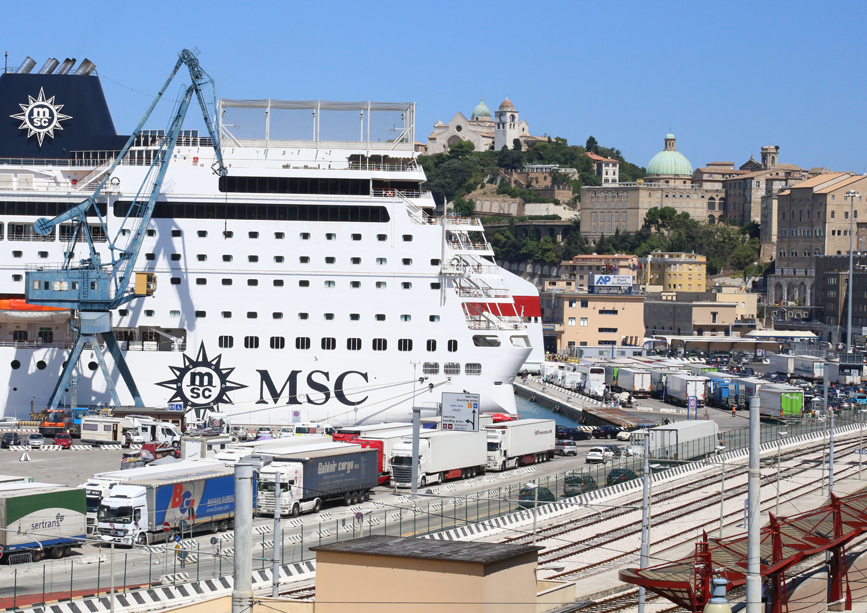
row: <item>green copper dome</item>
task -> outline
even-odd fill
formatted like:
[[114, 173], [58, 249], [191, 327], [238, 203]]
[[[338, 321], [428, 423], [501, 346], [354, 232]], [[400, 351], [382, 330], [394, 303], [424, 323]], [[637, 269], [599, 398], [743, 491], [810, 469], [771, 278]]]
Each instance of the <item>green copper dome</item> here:
[[675, 136], [670, 133], [665, 136], [665, 149], [654, 156], [647, 165], [646, 174], [651, 175], [678, 176], [691, 176], [693, 172], [692, 166], [686, 157], [675, 149]]
[[484, 100], [482, 96], [480, 103], [474, 108], [471, 117], [473, 119], [485, 119], [492, 120], [492, 113], [488, 107], [484, 104]]

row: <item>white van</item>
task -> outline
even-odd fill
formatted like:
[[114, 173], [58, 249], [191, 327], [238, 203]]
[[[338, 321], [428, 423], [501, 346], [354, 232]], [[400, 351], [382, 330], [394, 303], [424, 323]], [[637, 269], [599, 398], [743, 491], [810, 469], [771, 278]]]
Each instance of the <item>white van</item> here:
[[291, 425], [281, 427], [278, 437], [306, 436], [332, 436], [337, 430], [327, 423], [298, 423]]

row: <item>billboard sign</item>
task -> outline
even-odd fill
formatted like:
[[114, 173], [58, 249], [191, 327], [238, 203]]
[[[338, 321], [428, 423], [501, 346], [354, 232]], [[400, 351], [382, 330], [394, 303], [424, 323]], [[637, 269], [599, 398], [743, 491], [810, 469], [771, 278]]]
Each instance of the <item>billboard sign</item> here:
[[591, 284], [597, 287], [632, 287], [633, 283], [633, 277], [629, 275], [592, 275]]
[[458, 431], [479, 431], [480, 395], [476, 394], [443, 392], [442, 397], [442, 429]]

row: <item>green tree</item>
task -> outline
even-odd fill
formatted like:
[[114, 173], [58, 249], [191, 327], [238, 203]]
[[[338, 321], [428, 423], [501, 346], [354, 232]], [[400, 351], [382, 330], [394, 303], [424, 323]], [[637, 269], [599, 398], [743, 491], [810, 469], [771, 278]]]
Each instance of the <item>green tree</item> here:
[[461, 140], [449, 146], [448, 155], [449, 158], [458, 158], [470, 156], [475, 150], [474, 144], [468, 140]]
[[465, 217], [469, 217], [473, 215], [475, 205], [473, 201], [458, 197], [453, 200], [452, 206], [455, 213]]
[[597, 153], [598, 145], [597, 141], [592, 135], [586, 140], [585, 148], [587, 152]]
[[523, 149], [522, 143], [520, 139], [518, 138], [514, 138], [513, 140], [512, 147], [513, 151], [522, 151]]

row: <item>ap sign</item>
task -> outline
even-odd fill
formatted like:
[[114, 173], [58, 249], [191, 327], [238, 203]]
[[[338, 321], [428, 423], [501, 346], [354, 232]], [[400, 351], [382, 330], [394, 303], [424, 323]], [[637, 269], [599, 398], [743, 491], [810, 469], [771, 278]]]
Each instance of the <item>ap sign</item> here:
[[631, 287], [633, 284], [633, 278], [628, 275], [594, 275], [592, 282], [594, 286], [601, 287]]
[[458, 431], [479, 431], [479, 414], [480, 396], [476, 394], [456, 393], [442, 393], [442, 429]]

